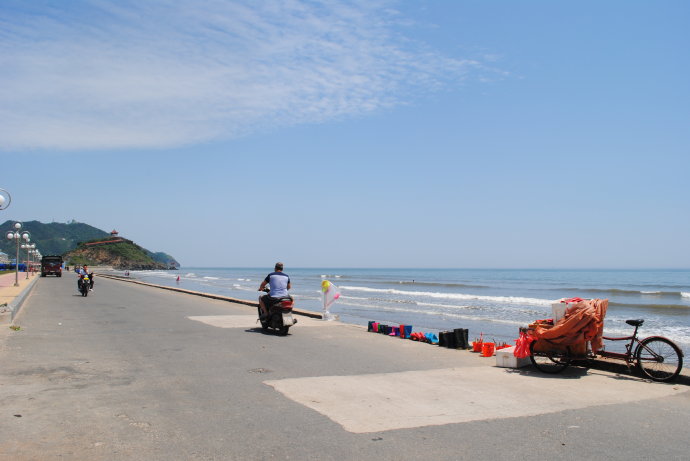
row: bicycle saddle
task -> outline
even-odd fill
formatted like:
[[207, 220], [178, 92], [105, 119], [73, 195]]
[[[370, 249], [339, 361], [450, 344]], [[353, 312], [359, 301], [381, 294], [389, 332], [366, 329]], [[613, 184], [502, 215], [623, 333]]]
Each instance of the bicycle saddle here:
[[634, 320], [626, 320], [626, 323], [629, 325], [637, 327], [641, 326], [644, 322], [644, 319], [638, 319]]

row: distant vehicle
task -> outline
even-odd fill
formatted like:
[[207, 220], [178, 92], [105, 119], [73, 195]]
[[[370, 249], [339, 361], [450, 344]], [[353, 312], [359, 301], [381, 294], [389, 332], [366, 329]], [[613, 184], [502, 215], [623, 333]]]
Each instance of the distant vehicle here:
[[48, 275], [55, 275], [61, 278], [62, 272], [62, 266], [63, 260], [62, 256], [43, 256], [41, 262], [41, 276], [44, 277]]

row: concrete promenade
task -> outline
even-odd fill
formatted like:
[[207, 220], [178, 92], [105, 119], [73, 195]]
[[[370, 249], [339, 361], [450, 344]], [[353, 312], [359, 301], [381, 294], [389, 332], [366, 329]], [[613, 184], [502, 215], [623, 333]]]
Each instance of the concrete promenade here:
[[690, 446], [686, 428], [690, 422], [690, 386], [647, 382], [634, 375], [573, 367], [554, 377], [526, 368], [516, 370], [493, 367], [494, 359], [369, 333], [361, 327], [302, 317], [286, 338], [264, 333], [256, 323], [255, 307], [96, 277], [95, 291], [84, 299], [76, 292], [76, 276], [59, 278], [40, 278], [13, 321], [21, 329], [0, 328], [0, 460], [257, 460], [280, 459], [346, 460], [621, 459], [687, 459]]

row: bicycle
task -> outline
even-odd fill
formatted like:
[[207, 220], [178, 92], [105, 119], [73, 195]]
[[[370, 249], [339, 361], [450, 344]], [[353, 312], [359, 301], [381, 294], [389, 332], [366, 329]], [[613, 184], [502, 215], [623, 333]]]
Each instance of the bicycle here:
[[[629, 367], [635, 363], [639, 371], [646, 377], [655, 381], [666, 382], [675, 379], [679, 374], [683, 365], [683, 353], [679, 347], [669, 339], [659, 336], [650, 336], [641, 340], [637, 338], [638, 329], [644, 322], [643, 318], [625, 321], [635, 328], [632, 335], [621, 337], [612, 337], [602, 336], [605, 341], [629, 341], [626, 345], [624, 353], [606, 351], [605, 349], [600, 350], [595, 354], [589, 353], [584, 357], [573, 353], [572, 347], [559, 348], [551, 350], [535, 350], [535, 345], [539, 340], [533, 341], [530, 345], [530, 359], [535, 368], [546, 373], [559, 373], [569, 366], [573, 360], [584, 358], [593, 358], [597, 356], [624, 361]], [[540, 348], [545, 347], [542, 342]]]

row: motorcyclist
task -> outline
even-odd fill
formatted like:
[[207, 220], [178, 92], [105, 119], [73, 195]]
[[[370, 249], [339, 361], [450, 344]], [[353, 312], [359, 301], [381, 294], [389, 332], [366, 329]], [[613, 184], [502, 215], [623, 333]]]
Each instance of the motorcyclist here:
[[258, 291], [264, 291], [267, 284], [270, 286], [270, 292], [267, 294], [260, 297], [259, 301], [262, 319], [267, 317], [268, 312], [268, 308], [281, 298], [289, 297], [288, 290], [291, 290], [291, 284], [289, 276], [283, 272], [283, 262], [277, 262], [272, 273], [268, 274], [259, 287]]
[[75, 271], [78, 276], [78, 290], [81, 291], [83, 280], [85, 276], [88, 276], [88, 269], [87, 265], [83, 265], [83, 267], [76, 267]]
[[93, 272], [91, 273], [88, 272], [88, 266], [84, 264], [82, 268], [78, 268], [76, 271], [79, 277], [78, 282], [78, 289], [81, 290], [81, 288], [83, 281], [84, 277], [88, 277], [89, 283], [89, 287], [92, 291], [94, 282], [93, 277]]

